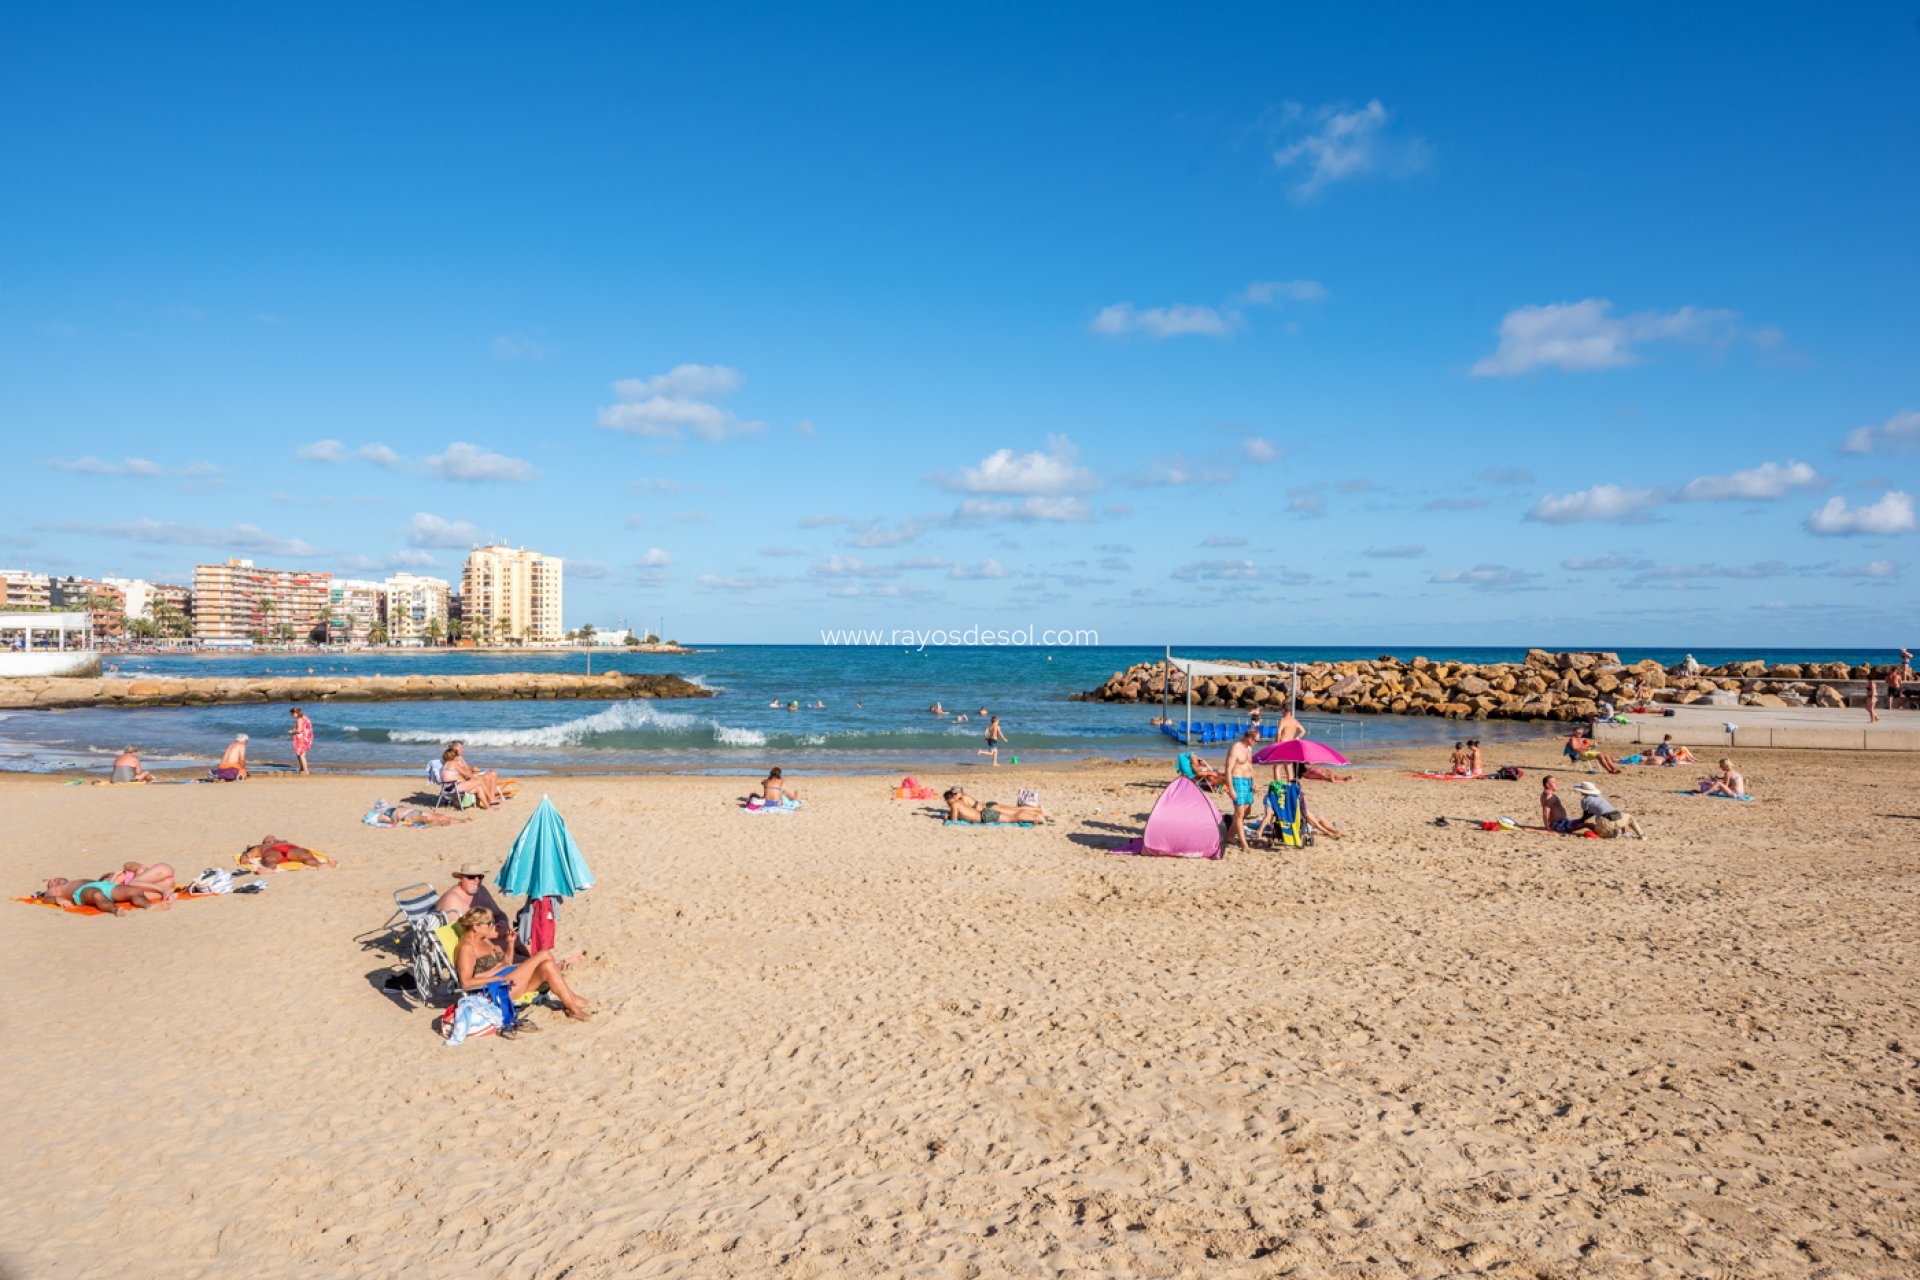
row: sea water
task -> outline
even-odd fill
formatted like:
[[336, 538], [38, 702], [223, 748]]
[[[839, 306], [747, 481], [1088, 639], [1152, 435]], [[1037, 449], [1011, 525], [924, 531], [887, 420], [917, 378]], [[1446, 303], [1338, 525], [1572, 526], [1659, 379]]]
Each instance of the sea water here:
[[[1165, 754], [1177, 748], [1147, 723], [1160, 707], [1068, 701], [1135, 663], [1161, 658], [1155, 648], [864, 647], [810, 646], [707, 646], [689, 654], [642, 654], [619, 650], [363, 653], [124, 654], [107, 659], [118, 676], [350, 676], [584, 671], [681, 674], [713, 691], [714, 697], [690, 700], [335, 702], [307, 706], [315, 727], [314, 766], [420, 771], [450, 738], [460, 737], [483, 766], [523, 769], [626, 769], [656, 767], [714, 772], [827, 769], [877, 770], [984, 765], [985, 713], [1000, 715], [1007, 739], [999, 758], [1044, 761]], [[249, 733], [254, 762], [290, 761], [290, 718], [284, 703], [195, 707], [0, 713], [0, 769], [56, 772], [99, 767], [123, 745], [134, 744], [154, 768], [210, 763], [236, 732]], [[1488, 742], [1543, 732], [1539, 725], [1376, 715], [1306, 716], [1310, 732], [1363, 761], [1370, 748], [1418, 744], [1446, 745], [1470, 732]], [[1390, 650], [1351, 648], [1180, 648], [1180, 656], [1213, 659], [1314, 662], [1378, 657]], [[1880, 651], [1696, 651], [1702, 665], [1759, 657], [1770, 662], [1886, 661]], [[1472, 662], [1518, 661], [1524, 649], [1438, 648], [1399, 651], [1396, 656]], [[1680, 650], [1620, 650], [1622, 661], [1680, 662]], [[1243, 719], [1236, 711], [1194, 708], [1195, 721], [1221, 723]], [[937, 701], [949, 715], [930, 714]]]

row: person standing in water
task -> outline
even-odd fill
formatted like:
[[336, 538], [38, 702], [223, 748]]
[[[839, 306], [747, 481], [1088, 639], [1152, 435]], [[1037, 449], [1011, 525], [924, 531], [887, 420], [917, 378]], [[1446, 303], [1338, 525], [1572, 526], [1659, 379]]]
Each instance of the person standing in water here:
[[307, 757], [313, 743], [314, 731], [310, 720], [298, 706], [291, 709], [293, 724], [291, 734], [293, 751], [298, 765], [298, 771], [303, 775], [309, 773]]
[[990, 756], [992, 765], [997, 767], [999, 746], [1006, 741], [998, 715], [992, 715], [985, 731], [985, 748], [976, 752], [976, 754]]

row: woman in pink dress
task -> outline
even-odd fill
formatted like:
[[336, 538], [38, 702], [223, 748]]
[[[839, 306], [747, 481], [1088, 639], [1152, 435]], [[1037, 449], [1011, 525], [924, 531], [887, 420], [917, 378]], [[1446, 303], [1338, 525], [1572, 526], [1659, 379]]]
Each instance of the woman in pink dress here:
[[296, 707], [290, 711], [294, 721], [292, 732], [292, 746], [301, 774], [308, 774], [307, 756], [312, 746], [314, 733], [312, 724], [300, 708]]

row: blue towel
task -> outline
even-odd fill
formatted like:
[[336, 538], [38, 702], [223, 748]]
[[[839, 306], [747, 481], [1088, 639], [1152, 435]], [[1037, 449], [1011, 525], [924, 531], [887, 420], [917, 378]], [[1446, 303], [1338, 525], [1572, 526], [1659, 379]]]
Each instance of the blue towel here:
[[1036, 824], [1029, 822], [1015, 822], [981, 823], [950, 819], [943, 820], [943, 825], [979, 828], [1011, 827], [1030, 828]]

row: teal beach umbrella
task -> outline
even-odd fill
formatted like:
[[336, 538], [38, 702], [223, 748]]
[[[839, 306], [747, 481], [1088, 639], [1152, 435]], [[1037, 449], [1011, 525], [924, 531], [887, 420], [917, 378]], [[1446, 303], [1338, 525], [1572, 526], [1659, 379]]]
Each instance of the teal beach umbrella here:
[[530, 899], [570, 897], [594, 885], [594, 878], [566, 824], [548, 798], [544, 796], [516, 839], [495, 883], [505, 892]]

